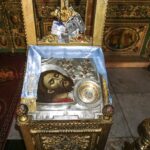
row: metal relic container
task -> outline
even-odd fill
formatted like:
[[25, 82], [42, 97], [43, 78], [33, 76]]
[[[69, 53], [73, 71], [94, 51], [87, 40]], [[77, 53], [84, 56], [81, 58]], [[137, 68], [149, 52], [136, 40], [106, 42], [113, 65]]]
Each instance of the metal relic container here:
[[[42, 5], [39, 0], [29, 1], [22, 1], [22, 5], [24, 21], [26, 32], [26, 38], [28, 46], [27, 62], [21, 96], [21, 103], [17, 109], [17, 123], [20, 127], [25, 143], [27, 149], [32, 150], [95, 150], [104, 149], [112, 122], [112, 118], [113, 110], [111, 96], [108, 87], [107, 73], [103, 53], [101, 48], [107, 1], [102, 0], [92, 1], [81, 1], [79, 6], [85, 5], [85, 15], [82, 21], [79, 14], [75, 15], [77, 18], [72, 17], [67, 23], [69, 23], [66, 27], [68, 27], [69, 34], [77, 34], [76, 30], [82, 32], [84, 29], [79, 24], [85, 22], [86, 32], [79, 37], [70, 39], [70, 35], [61, 34], [61, 43], [58, 37], [47, 34], [44, 26], [49, 23], [51, 18], [46, 18], [48, 10], [57, 2], [42, 1]], [[75, 4], [73, 1], [66, 1], [60, 0], [61, 9], [60, 13], [67, 11], [71, 11]], [[54, 16], [56, 11], [60, 9], [51, 12]], [[73, 7], [68, 7], [70, 3], [72, 3]], [[70, 20], [73, 20], [73, 24], [70, 25]], [[61, 18], [65, 22], [67, 18]], [[93, 19], [87, 17], [94, 16]], [[101, 21], [97, 21], [100, 16]], [[101, 8], [102, 12], [98, 11]], [[56, 17], [59, 17], [58, 12]], [[92, 27], [89, 23], [92, 22]]]

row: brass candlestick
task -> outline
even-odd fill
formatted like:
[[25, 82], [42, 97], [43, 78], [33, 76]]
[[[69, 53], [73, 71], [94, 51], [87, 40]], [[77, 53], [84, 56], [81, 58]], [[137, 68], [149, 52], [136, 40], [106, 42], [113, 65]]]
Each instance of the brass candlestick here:
[[138, 127], [138, 130], [140, 137], [138, 138], [132, 143], [125, 142], [124, 150], [150, 150], [150, 118], [143, 120]]

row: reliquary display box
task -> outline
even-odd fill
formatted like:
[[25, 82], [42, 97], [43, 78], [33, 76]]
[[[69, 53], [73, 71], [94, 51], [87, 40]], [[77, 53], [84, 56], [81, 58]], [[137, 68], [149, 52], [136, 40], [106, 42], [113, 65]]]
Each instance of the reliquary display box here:
[[101, 47], [107, 2], [106, 0], [99, 0], [95, 1], [91, 0], [69, 0], [34, 0], [32, 1], [22, 1], [22, 6], [26, 32], [26, 36], [28, 47], [27, 61], [21, 97], [21, 103], [17, 109], [17, 121], [22, 133], [27, 149], [36, 150], [93, 150], [104, 149], [107, 138], [112, 122], [112, 117], [113, 111], [112, 102], [108, 86], [107, 73], [103, 53]]

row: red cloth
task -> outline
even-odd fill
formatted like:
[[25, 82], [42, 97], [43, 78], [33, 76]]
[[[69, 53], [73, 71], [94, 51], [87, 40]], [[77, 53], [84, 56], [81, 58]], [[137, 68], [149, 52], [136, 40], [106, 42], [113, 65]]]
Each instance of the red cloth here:
[[20, 100], [20, 96], [22, 87], [24, 70], [25, 66], [26, 57], [25, 54], [22, 53], [18, 54], [2, 53], [0, 55], [0, 149], [2, 150], [4, 147], [11, 124], [15, 113], [16, 107]]
[[69, 98], [62, 98], [58, 99], [54, 99], [53, 102], [54, 103], [63, 103], [74, 102], [74, 100]]

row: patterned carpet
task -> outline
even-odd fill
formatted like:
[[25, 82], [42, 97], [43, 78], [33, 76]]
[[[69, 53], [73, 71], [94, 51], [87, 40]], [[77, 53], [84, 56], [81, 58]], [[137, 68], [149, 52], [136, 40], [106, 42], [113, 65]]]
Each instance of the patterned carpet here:
[[0, 54], [0, 150], [2, 150], [4, 147], [6, 140], [15, 112], [16, 107], [19, 102], [20, 92], [21, 92], [22, 82], [26, 57], [25, 58], [25, 54], [18, 54], [2, 53], [4, 54]]

